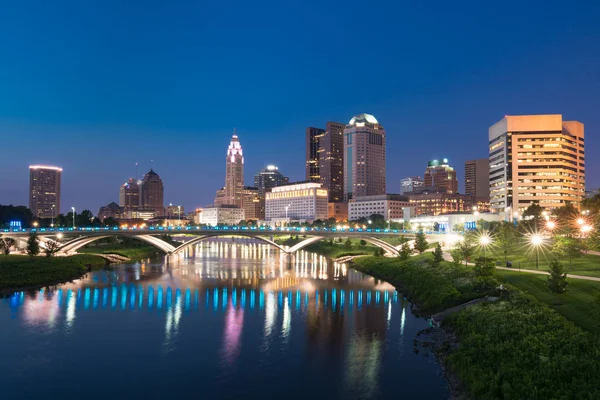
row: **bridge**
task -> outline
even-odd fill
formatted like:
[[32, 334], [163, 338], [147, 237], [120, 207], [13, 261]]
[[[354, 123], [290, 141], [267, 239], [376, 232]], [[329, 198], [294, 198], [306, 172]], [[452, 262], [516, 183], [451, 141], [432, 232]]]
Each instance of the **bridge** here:
[[[168, 255], [180, 255], [189, 247], [208, 239], [223, 236], [238, 236], [255, 238], [271, 245], [281, 250], [283, 254], [292, 256], [298, 251], [313, 243], [323, 240], [341, 236], [351, 238], [361, 239], [384, 250], [388, 255], [399, 255], [400, 246], [395, 246], [381, 239], [388, 237], [394, 237], [403, 236], [409, 238], [414, 238], [414, 233], [395, 229], [345, 228], [316, 228], [236, 226], [209, 227], [199, 226], [172, 227], [159, 227], [142, 228], [112, 227], [47, 228], [17, 229], [6, 229], [0, 230], [0, 235], [4, 237], [11, 237], [24, 242], [31, 233], [36, 233], [40, 239], [41, 246], [45, 248], [45, 243], [50, 240], [59, 242], [58, 254], [74, 254], [79, 249], [97, 240], [113, 236], [131, 237], [145, 242], [159, 249]], [[302, 236], [303, 240], [290, 247], [278, 244], [273, 239], [274, 235], [294, 235]], [[163, 235], [192, 235], [196, 237], [184, 243], [176, 246], [159, 237]], [[72, 236], [71, 240], [66, 240], [66, 236]]]

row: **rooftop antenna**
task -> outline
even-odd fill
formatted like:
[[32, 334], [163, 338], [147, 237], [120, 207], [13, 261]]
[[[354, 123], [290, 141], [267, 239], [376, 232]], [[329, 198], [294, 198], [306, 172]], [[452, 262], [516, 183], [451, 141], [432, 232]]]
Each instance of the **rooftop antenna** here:
[[154, 160], [150, 160], [151, 166], [151, 170], [153, 170]]
[[137, 182], [138, 178], [138, 162], [136, 162], [135, 165], [135, 179]]

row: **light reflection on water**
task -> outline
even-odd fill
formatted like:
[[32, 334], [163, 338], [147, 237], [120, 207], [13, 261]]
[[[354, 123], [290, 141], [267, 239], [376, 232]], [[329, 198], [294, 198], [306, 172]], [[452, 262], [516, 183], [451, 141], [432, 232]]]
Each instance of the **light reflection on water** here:
[[[184, 258], [165, 262], [150, 261], [117, 267], [112, 271], [98, 271], [77, 282], [32, 294], [16, 293], [0, 302], [1, 341], [0, 380], [10, 381], [15, 397], [29, 397], [43, 393], [43, 383], [50, 379], [54, 384], [82, 373], [77, 355], [81, 345], [86, 344], [82, 358], [95, 360], [85, 371], [107, 365], [114, 367], [101, 370], [104, 378], [119, 378], [124, 372], [130, 378], [127, 385], [116, 384], [122, 393], [157, 396], [185, 395], [198, 385], [216, 398], [260, 394], [276, 395], [339, 398], [387, 398], [403, 391], [405, 398], [446, 398], [446, 386], [433, 359], [413, 354], [412, 342], [417, 332], [427, 326], [426, 321], [414, 317], [407, 302], [392, 286], [311, 253], [301, 252], [290, 266], [281, 258], [277, 250], [250, 240], [228, 239], [209, 242], [190, 249]], [[148, 386], [139, 383], [159, 365], [164, 379], [177, 379], [178, 385], [163, 385], [161, 379]], [[181, 373], [185, 367], [203, 372], [199, 375]], [[120, 358], [119, 368], [115, 369], [111, 357]], [[94, 395], [100, 396], [109, 390], [100, 388]], [[41, 334], [46, 343], [40, 351]]]

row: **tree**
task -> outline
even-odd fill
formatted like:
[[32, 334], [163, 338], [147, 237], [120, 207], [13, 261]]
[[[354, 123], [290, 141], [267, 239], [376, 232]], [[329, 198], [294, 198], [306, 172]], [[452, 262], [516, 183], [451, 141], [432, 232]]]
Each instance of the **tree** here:
[[352, 240], [351, 242], [350, 238], [347, 238], [344, 244], [344, 247], [347, 249], [351, 249], [352, 247]]
[[44, 252], [47, 257], [51, 257], [58, 251], [60, 247], [60, 243], [56, 241], [50, 240], [46, 242], [46, 245], [44, 249]]
[[39, 254], [40, 250], [39, 242], [39, 238], [35, 232], [31, 233], [30, 233], [29, 237], [28, 237], [26, 250], [28, 255], [31, 257], [33, 257]]
[[76, 212], [75, 218], [75, 222], [76, 226], [85, 227], [85, 226], [89, 226], [92, 224], [94, 217], [93, 213], [89, 210], [85, 209], [79, 213]]
[[465, 262], [465, 266], [466, 266], [468, 262], [470, 257], [471, 257], [475, 250], [475, 246], [472, 245], [471, 240], [468, 239], [470, 238], [465, 237], [464, 240], [460, 241], [457, 246], [457, 249], [460, 251], [461, 257]]
[[361, 239], [360, 242], [359, 241], [361, 247], [362, 247], [366, 246], [367, 242], [363, 239]]
[[23, 227], [30, 227], [33, 217], [32, 213], [30, 209], [24, 206], [0, 205], [0, 227], [8, 227], [11, 220], [12, 221], [20, 221]]
[[4, 252], [6, 258], [9, 254], [10, 254], [11, 250], [16, 244], [16, 243], [15, 239], [9, 238], [1, 238], [0, 241], [0, 251]]
[[569, 271], [572, 267], [572, 259], [577, 258], [582, 256], [582, 250], [583, 246], [579, 238], [564, 236], [556, 236], [552, 249], [552, 252], [558, 257], [563, 257], [569, 259]]
[[[523, 211], [523, 219], [528, 220], [533, 220], [533, 226], [536, 230], [539, 226], [539, 222], [541, 218], [543, 210], [542, 207], [535, 203], [533, 203]], [[531, 224], [530, 227], [531, 229]]]
[[561, 263], [557, 259], [553, 259], [550, 264], [550, 274], [547, 283], [550, 290], [554, 293], [560, 294], [565, 293], [568, 285], [566, 278], [566, 273], [563, 272], [563, 268]]
[[503, 222], [500, 226], [499, 224], [497, 231], [495, 235], [495, 244], [503, 251], [505, 264], [507, 263], [507, 256], [508, 252], [512, 249], [515, 239], [516, 233], [514, 227], [511, 223], [507, 222]]
[[118, 221], [112, 217], [108, 217], [104, 219], [103, 224], [104, 226], [111, 227], [118, 226]]
[[438, 242], [435, 248], [434, 253], [434, 265], [438, 266], [443, 260], [443, 251], [441, 246], [439, 242]]
[[408, 243], [409, 242], [404, 242], [401, 247], [399, 257], [403, 260], [407, 260], [413, 252], [414, 251]]
[[460, 265], [463, 260], [463, 255], [460, 249], [456, 248], [452, 250], [451, 249], [450, 253], [452, 257], [452, 261], [455, 266], [456, 266]]
[[338, 243], [342, 243], [343, 241], [343, 240], [340, 236], [338, 239]]
[[428, 247], [428, 243], [426, 239], [425, 234], [421, 231], [416, 234], [416, 235], [414, 248], [421, 254], [422, 254], [426, 251]]
[[494, 262], [493, 259], [484, 257], [478, 257], [475, 261], [475, 268], [474, 266], [475, 275], [479, 277], [486, 277], [493, 276], [495, 272]]

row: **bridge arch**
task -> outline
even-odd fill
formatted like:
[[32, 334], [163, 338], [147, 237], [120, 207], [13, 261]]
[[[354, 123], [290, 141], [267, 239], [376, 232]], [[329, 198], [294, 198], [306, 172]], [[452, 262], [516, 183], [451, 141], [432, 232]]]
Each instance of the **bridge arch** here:
[[[399, 249], [384, 241], [379, 239], [367, 236], [353, 236], [351, 237], [361, 239], [371, 244], [384, 249], [388, 253], [394, 255], [399, 255]], [[304, 248], [309, 245], [328, 238], [323, 236], [316, 236], [305, 239], [287, 250], [290, 253], [294, 253]]]
[[120, 236], [129, 237], [143, 241], [151, 245], [168, 254], [172, 253], [175, 249], [175, 247], [168, 243], [156, 237], [149, 235], [129, 235], [121, 233], [116, 233], [112, 234], [103, 234], [95, 236], [86, 236], [77, 238], [65, 243], [59, 248], [59, 252], [66, 253], [74, 252], [83, 247], [97, 240], [109, 237]]
[[238, 232], [220, 232], [222, 233], [211, 234], [199, 236], [179, 246], [172, 251], [171, 254], [178, 254], [185, 249], [205, 240], [221, 236], [238, 236], [247, 237], [259, 240], [266, 243], [271, 245], [286, 253], [291, 251], [273, 241], [262, 236], [248, 235]]

